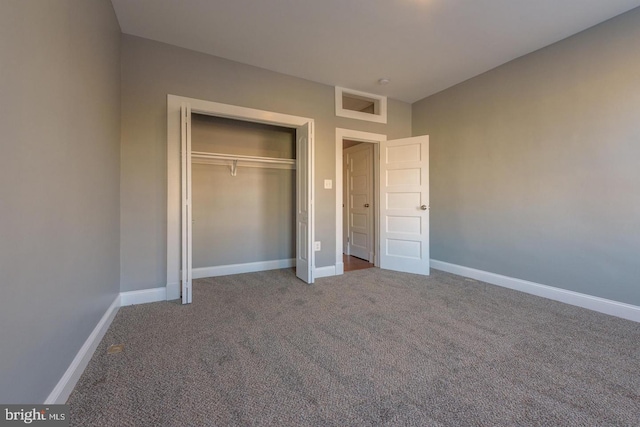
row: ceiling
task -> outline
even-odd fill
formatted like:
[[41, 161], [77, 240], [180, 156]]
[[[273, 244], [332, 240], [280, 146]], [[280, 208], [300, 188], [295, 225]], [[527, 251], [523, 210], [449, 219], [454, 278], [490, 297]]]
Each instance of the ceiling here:
[[[280, 0], [112, 0], [122, 32], [198, 51], [321, 83], [374, 93], [411, 103], [528, 53], [555, 42], [640, 5], [639, 0]], [[383, 87], [376, 82], [382, 77], [392, 81]]]

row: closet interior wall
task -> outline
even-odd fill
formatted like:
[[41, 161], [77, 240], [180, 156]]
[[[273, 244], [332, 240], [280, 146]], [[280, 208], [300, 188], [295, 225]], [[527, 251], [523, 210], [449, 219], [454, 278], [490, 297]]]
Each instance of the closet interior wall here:
[[[296, 170], [291, 167], [278, 168], [268, 164], [255, 163], [250, 167], [239, 162], [234, 177], [231, 172], [231, 161], [225, 161], [220, 164], [203, 164], [194, 159], [192, 167], [193, 219], [193, 269], [270, 261], [295, 259], [295, 210]], [[197, 114], [192, 114], [192, 151], [230, 155], [263, 157], [285, 159], [295, 159], [295, 129], [285, 128]]]

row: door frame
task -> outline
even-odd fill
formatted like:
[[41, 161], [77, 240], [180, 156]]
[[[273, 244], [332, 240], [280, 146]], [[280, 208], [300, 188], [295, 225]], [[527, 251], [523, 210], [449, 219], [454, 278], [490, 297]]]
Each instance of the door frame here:
[[[267, 124], [297, 129], [305, 125], [309, 125], [309, 137], [306, 142], [310, 157], [306, 178], [309, 184], [309, 205], [308, 232], [310, 245], [315, 240], [314, 155], [314, 119], [214, 102], [168, 94], [167, 99], [167, 236], [166, 240], [167, 248], [167, 300], [180, 299], [181, 223], [181, 170], [180, 166], [181, 150], [181, 119], [180, 112], [182, 103], [188, 103], [191, 108], [191, 113], [195, 113], [244, 121]], [[309, 250], [309, 258], [312, 283], [315, 265], [315, 251]], [[299, 168], [295, 168], [298, 176]]]
[[[335, 158], [336, 170], [336, 252], [335, 265], [336, 275], [344, 275], [343, 248], [343, 178], [343, 140], [345, 139], [369, 143], [373, 144], [374, 152], [373, 156], [374, 176], [374, 185], [377, 189], [379, 182], [380, 164], [379, 166], [380, 152], [379, 153], [380, 143], [387, 140], [387, 135], [340, 128], [336, 128], [336, 156]], [[379, 208], [378, 191], [374, 191], [374, 246], [375, 266], [379, 266], [380, 241], [379, 240]]]

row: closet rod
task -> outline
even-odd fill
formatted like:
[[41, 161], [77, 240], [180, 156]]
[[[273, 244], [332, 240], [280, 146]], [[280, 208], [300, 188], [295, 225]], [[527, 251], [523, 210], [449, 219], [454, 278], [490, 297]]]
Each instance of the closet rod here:
[[[202, 152], [195, 151], [191, 153], [192, 162], [196, 163], [215, 164], [229, 165], [231, 175], [236, 176], [238, 166], [247, 167], [258, 167], [284, 169], [296, 169], [296, 159], [290, 159], [252, 156], [224, 154], [220, 153]], [[257, 166], [261, 164], [263, 166]]]
[[263, 163], [272, 163], [281, 164], [296, 165], [296, 159], [275, 158], [269, 157], [250, 156], [244, 155], [236, 155], [217, 153], [202, 152], [192, 151], [192, 158], [212, 159], [238, 161], [245, 161]]

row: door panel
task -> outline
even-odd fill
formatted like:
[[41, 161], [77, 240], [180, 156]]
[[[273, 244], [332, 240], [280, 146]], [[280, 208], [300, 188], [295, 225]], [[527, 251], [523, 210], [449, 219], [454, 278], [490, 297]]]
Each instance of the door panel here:
[[313, 189], [312, 182], [307, 176], [313, 176], [313, 149], [312, 130], [310, 124], [305, 124], [296, 130], [296, 138], [297, 144], [296, 148], [297, 168], [296, 226], [297, 230], [296, 243], [296, 276], [307, 283], [314, 283], [314, 278], [313, 272], [314, 264], [314, 255], [312, 247], [314, 239], [313, 226]]
[[374, 218], [373, 193], [373, 148], [371, 144], [364, 143], [345, 150], [347, 165], [348, 201], [348, 228], [349, 254], [373, 262], [373, 222]]
[[403, 185], [421, 185], [421, 170], [418, 168], [409, 168], [403, 169], [391, 170], [387, 171], [387, 185], [391, 187], [392, 186]]
[[181, 190], [181, 296], [182, 304], [188, 304], [192, 302], [192, 212], [191, 181], [191, 106], [187, 103], [181, 104], [181, 181], [182, 185]]
[[387, 231], [390, 233], [401, 233], [416, 234], [421, 233], [422, 227], [422, 218], [415, 217], [393, 216], [389, 215], [387, 218]]
[[380, 236], [381, 244], [380, 267], [392, 270], [428, 275], [430, 271], [429, 236], [429, 161], [428, 157], [429, 136], [416, 137], [382, 142], [380, 149], [380, 199], [382, 203], [380, 210]]

